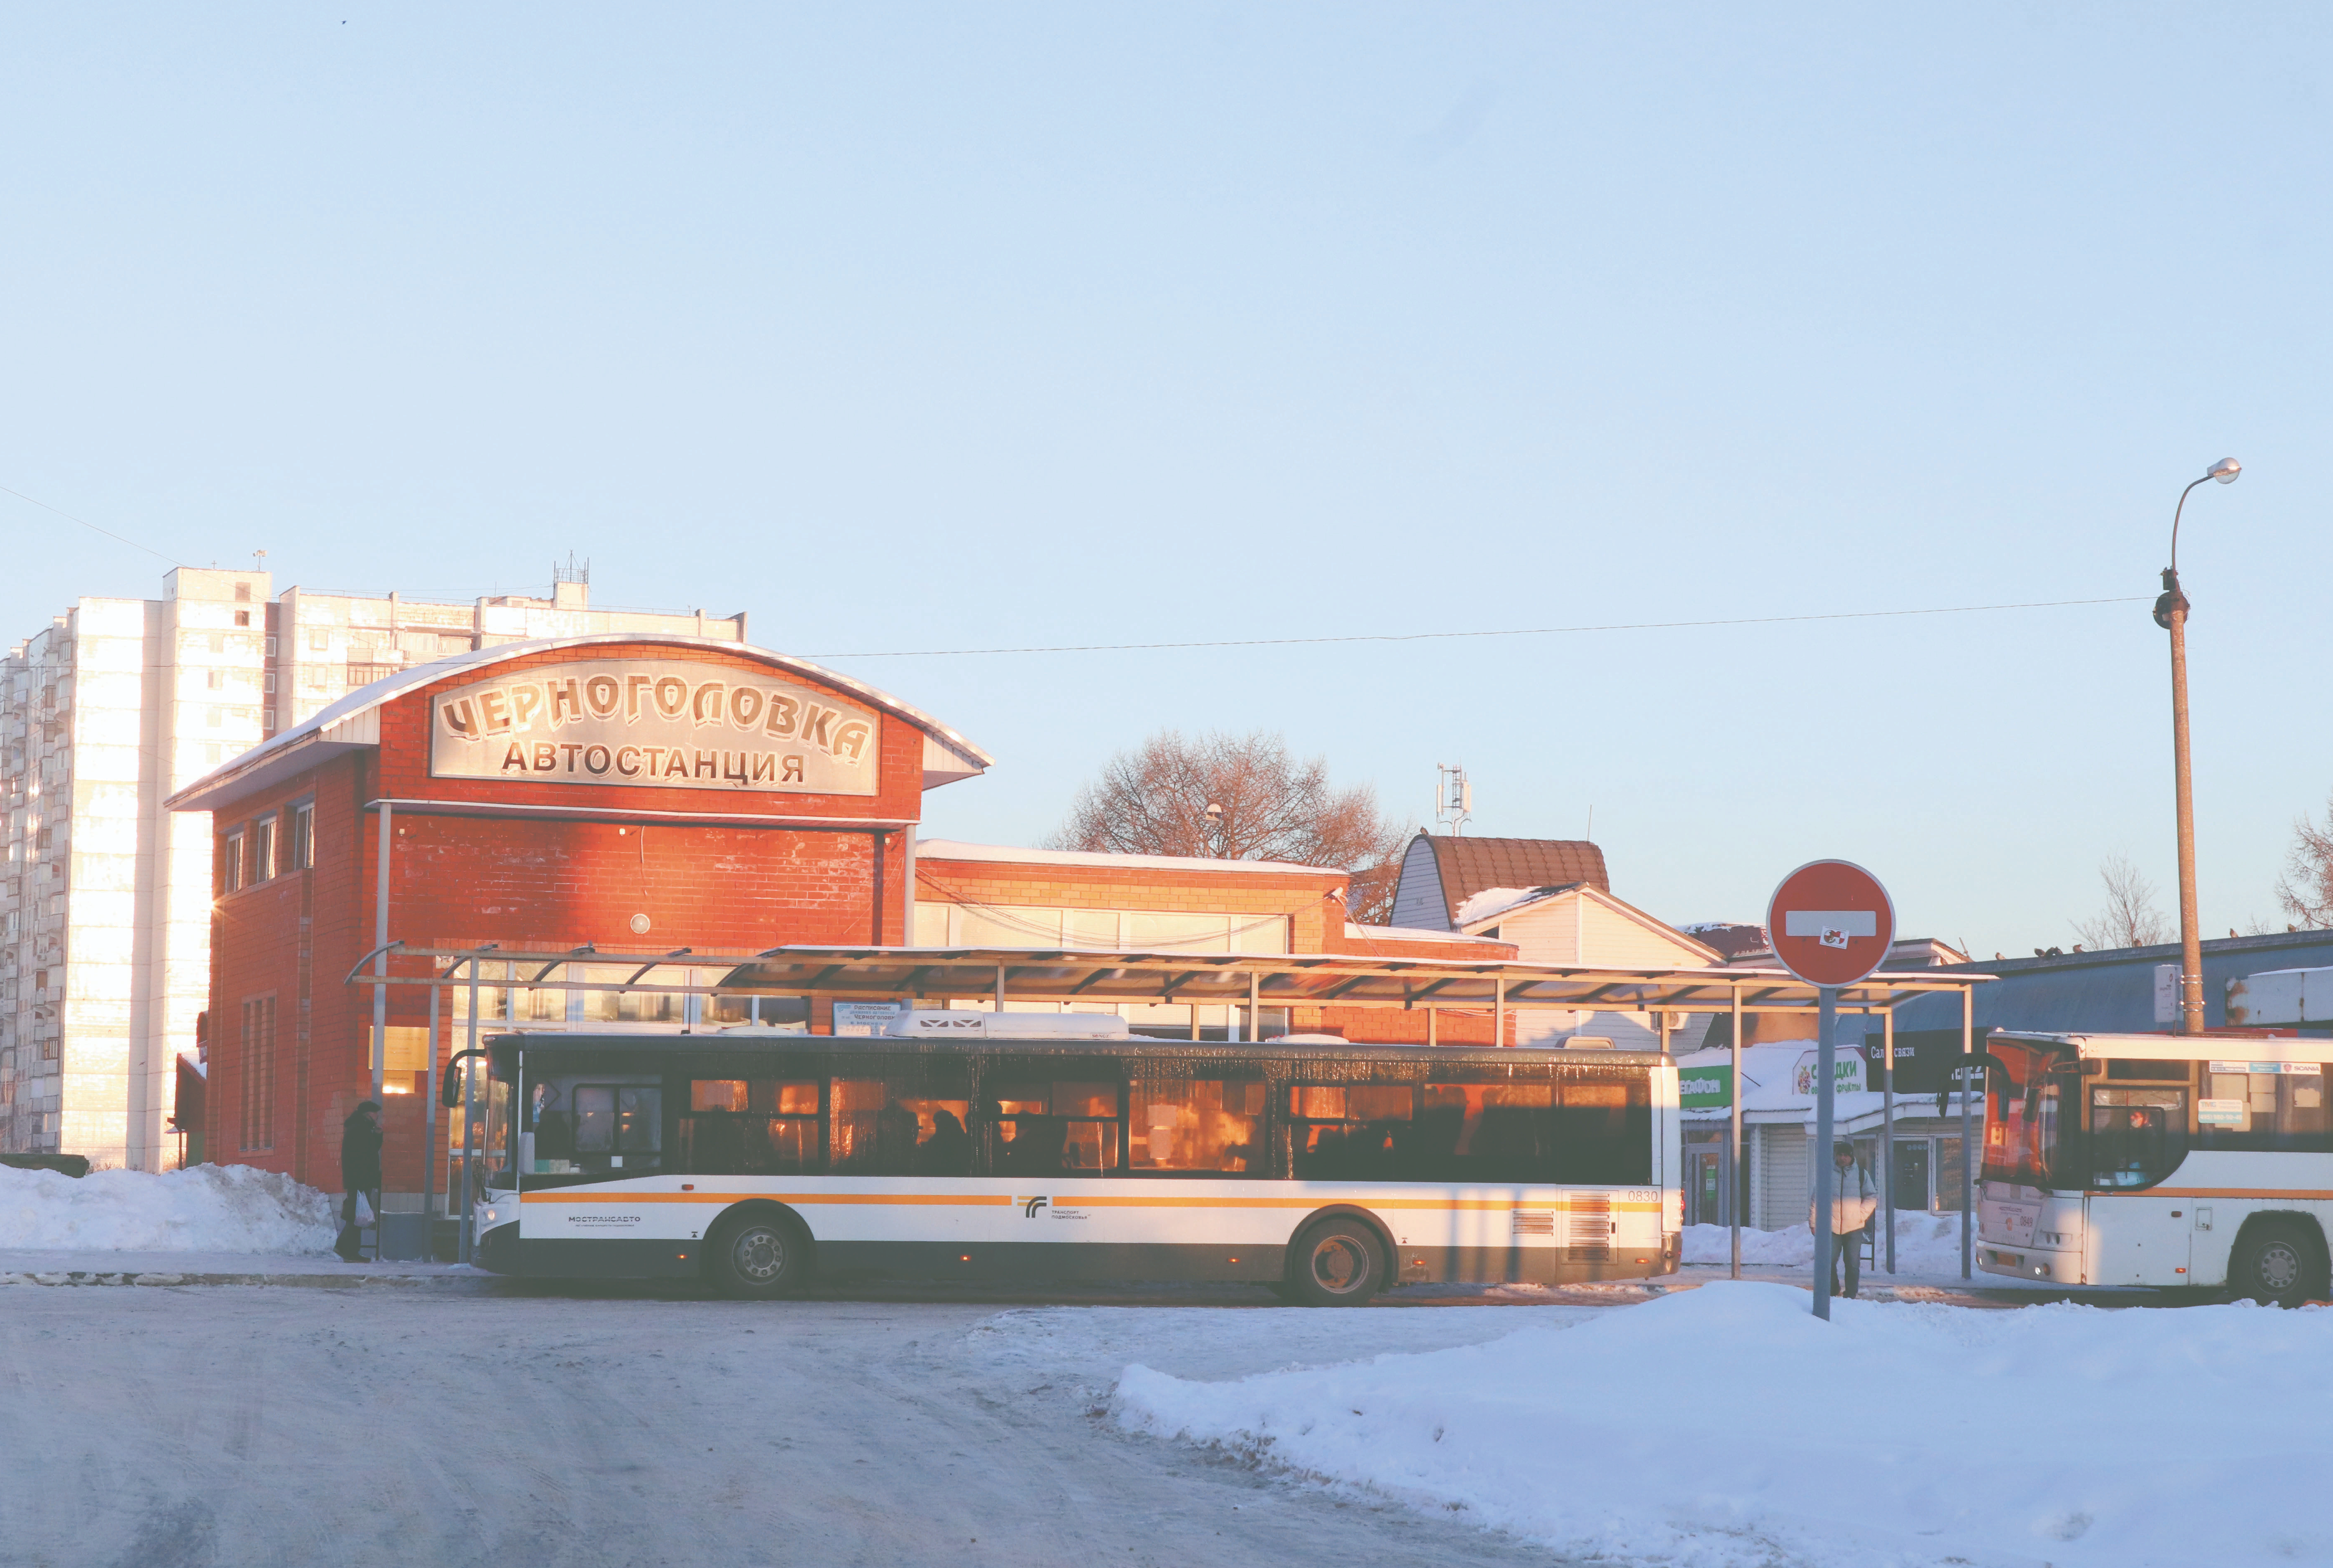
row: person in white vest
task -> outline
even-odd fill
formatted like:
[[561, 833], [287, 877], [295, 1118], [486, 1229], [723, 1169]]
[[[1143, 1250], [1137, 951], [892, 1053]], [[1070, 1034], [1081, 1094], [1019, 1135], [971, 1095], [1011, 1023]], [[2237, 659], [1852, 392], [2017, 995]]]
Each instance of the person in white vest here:
[[[1841, 1139], [1834, 1143], [1832, 1152], [1836, 1171], [1829, 1228], [1832, 1238], [1831, 1271], [1833, 1291], [1847, 1297], [1856, 1297], [1859, 1286], [1861, 1232], [1869, 1225], [1878, 1205], [1876, 1179], [1856, 1158], [1852, 1143]], [[1820, 1223], [1810, 1198], [1810, 1230]]]

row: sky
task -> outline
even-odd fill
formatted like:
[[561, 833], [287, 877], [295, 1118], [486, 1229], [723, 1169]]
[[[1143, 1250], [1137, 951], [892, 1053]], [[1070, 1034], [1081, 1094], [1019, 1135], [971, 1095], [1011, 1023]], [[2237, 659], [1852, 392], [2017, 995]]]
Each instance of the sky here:
[[[1620, 896], [1673, 922], [1759, 919], [1774, 884], [1810, 858], [1855, 859], [1889, 884], [1902, 929], [1991, 955], [2074, 942], [2107, 856], [2128, 856], [2175, 912], [2166, 638], [2148, 617], [2180, 489], [2228, 454], [2244, 475], [2194, 493], [2184, 522], [2203, 929], [2283, 927], [2272, 890], [2296, 821], [2333, 790], [2333, 734], [2318, 707], [2333, 450], [2328, 378], [2333, 14], [2316, 6], [852, 5], [463, 7], [336, 0], [330, 5], [14, 7], [0, 27], [0, 645], [36, 632], [81, 595], [158, 596], [168, 563], [244, 565], [261, 549], [278, 585], [470, 597], [547, 589], [552, 560], [589, 558], [594, 603], [749, 615], [754, 642], [819, 658], [935, 714], [995, 754], [993, 770], [927, 798], [928, 833], [1033, 844], [1108, 756], [1161, 729], [1277, 731], [1410, 821], [1430, 817], [1437, 762], [1468, 768], [1477, 834], [1596, 837]], [[1406, 641], [1240, 642], [1807, 617], [2079, 600], [2041, 609]], [[956, 650], [1166, 643], [1215, 647], [997, 655]]]

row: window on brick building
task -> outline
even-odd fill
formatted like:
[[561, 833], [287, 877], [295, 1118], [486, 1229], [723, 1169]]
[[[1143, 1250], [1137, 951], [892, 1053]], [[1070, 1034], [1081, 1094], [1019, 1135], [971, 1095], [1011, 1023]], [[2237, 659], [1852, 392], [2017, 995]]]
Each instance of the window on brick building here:
[[220, 859], [220, 885], [222, 893], [232, 893], [245, 886], [245, 832], [240, 827], [225, 836]]
[[302, 801], [289, 808], [290, 827], [287, 870], [302, 870], [310, 868], [313, 862], [313, 836], [314, 807], [312, 801]]
[[270, 880], [276, 873], [275, 863], [277, 820], [273, 814], [256, 819], [251, 830], [252, 852], [252, 882], [255, 884]]

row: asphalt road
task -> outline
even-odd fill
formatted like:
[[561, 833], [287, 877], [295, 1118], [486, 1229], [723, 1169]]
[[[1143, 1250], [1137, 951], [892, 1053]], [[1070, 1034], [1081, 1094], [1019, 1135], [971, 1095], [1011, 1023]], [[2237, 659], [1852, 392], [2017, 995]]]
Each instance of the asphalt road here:
[[1010, 1306], [993, 1302], [829, 1300], [747, 1305], [633, 1291], [519, 1295], [408, 1288], [14, 1288], [0, 1298], [0, 1563], [185, 1568], [226, 1564], [494, 1564], [497, 1568], [589, 1568], [600, 1564], [1544, 1564], [1559, 1561], [1536, 1548], [1466, 1525], [1258, 1472], [1232, 1458], [1123, 1431], [1107, 1413], [1111, 1389], [1128, 1361], [1204, 1378], [1492, 1339], [1530, 1320], [1570, 1321], [1598, 1307], [1463, 1305], [1328, 1312], [1233, 1305]]

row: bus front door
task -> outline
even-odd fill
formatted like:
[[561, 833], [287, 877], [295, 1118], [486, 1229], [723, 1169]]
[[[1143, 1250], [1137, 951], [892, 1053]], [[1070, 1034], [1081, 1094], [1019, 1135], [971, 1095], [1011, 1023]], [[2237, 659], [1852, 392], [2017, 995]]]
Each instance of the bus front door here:
[[2173, 1286], [2189, 1284], [2190, 1249], [2193, 1232], [2192, 1200], [2144, 1194], [2092, 1191], [2085, 1201], [2085, 1271], [2090, 1283], [2098, 1285]]

